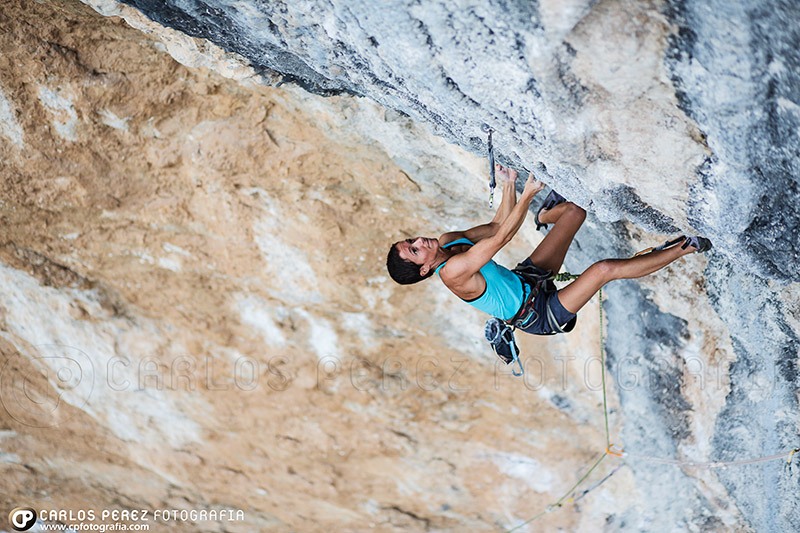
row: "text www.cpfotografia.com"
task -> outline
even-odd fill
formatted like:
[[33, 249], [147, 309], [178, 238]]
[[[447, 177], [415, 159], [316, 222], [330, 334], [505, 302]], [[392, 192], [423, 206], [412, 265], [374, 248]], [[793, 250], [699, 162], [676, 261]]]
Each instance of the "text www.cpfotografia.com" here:
[[244, 511], [240, 509], [106, 509], [99, 510], [93, 509], [35, 509], [31, 507], [18, 507], [9, 512], [9, 523], [14, 531], [28, 531], [36, 524], [39, 531], [149, 531], [152, 525], [160, 526], [181, 523], [218, 522], [217, 523], [245, 521]]

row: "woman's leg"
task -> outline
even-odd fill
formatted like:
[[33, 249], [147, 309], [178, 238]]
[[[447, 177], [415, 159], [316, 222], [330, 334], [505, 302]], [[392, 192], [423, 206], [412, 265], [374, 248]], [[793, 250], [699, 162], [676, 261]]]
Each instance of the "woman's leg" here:
[[569, 312], [576, 313], [592, 298], [594, 294], [608, 282], [618, 279], [629, 279], [643, 277], [664, 267], [679, 258], [690, 253], [694, 253], [696, 249], [690, 246], [685, 249], [681, 249], [681, 242], [672, 247], [661, 251], [656, 251], [628, 259], [607, 259], [594, 264], [569, 285], [558, 292], [559, 301]]
[[569, 247], [573, 239], [586, 217], [586, 211], [571, 202], [564, 202], [540, 213], [539, 218], [541, 222], [549, 224], [554, 223], [553, 227], [533, 252], [530, 257], [531, 262], [538, 267], [556, 273], [560, 270]]

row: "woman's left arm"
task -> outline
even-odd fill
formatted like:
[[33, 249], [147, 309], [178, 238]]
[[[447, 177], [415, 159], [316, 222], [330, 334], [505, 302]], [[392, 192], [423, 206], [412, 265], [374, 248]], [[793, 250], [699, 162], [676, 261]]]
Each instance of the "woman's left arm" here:
[[502, 200], [498, 209], [492, 222], [499, 224], [506, 219], [513, 209], [517, 202], [516, 184], [517, 172], [512, 169], [504, 169], [508, 173], [500, 173], [503, 187]]

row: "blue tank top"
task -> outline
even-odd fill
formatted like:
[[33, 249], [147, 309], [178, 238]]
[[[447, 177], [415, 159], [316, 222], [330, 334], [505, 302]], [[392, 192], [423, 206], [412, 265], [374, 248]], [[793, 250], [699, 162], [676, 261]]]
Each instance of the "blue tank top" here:
[[[513, 318], [522, 305], [524, 297], [524, 291], [522, 283], [518, 276], [506, 268], [491, 260], [479, 270], [486, 282], [486, 287], [483, 293], [474, 300], [463, 300], [476, 308], [492, 316], [506, 320]], [[469, 239], [461, 238], [444, 245], [445, 249], [461, 244], [475, 245]], [[436, 268], [437, 275], [446, 263], [446, 261]]]

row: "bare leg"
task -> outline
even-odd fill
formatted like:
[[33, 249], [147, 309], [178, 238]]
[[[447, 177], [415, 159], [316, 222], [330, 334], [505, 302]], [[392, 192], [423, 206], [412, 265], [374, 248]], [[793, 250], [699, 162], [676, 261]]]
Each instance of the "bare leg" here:
[[592, 297], [597, 291], [610, 281], [618, 279], [629, 279], [642, 277], [661, 269], [682, 256], [695, 252], [695, 248], [690, 246], [683, 250], [680, 243], [670, 248], [627, 259], [607, 259], [594, 264], [568, 286], [558, 292], [559, 301], [570, 312], [577, 313]]
[[565, 202], [555, 206], [551, 209], [542, 211], [539, 218], [542, 223], [555, 224], [529, 258], [537, 266], [546, 270], [550, 270], [555, 273], [559, 271], [562, 265], [568, 249], [571, 244], [576, 233], [581, 226], [586, 216], [586, 211], [571, 202]]

